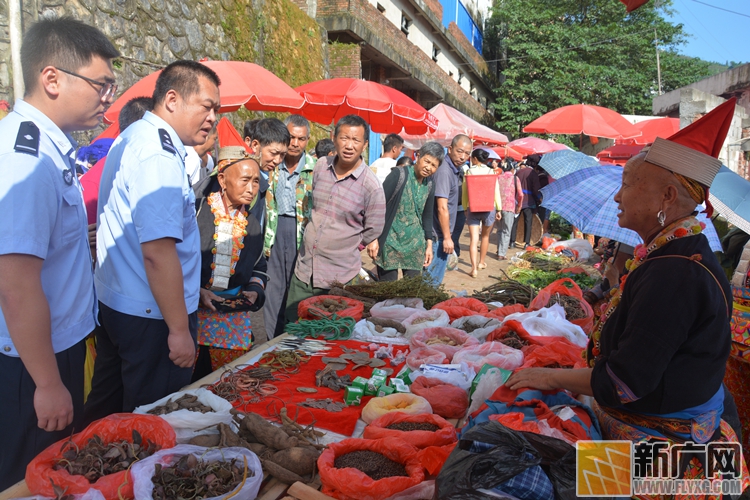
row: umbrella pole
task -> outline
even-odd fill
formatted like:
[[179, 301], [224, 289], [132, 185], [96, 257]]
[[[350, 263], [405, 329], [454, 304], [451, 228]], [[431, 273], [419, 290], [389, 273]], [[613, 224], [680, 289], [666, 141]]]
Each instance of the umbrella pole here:
[[579, 137], [579, 151], [582, 151], [582, 142], [583, 134], [581, 133]]

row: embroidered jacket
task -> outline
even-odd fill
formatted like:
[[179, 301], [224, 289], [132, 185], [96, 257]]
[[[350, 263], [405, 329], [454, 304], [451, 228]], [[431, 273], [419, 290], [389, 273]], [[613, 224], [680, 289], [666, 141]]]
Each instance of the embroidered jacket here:
[[[297, 248], [301, 243], [305, 227], [310, 218], [310, 214], [312, 206], [312, 185], [313, 171], [316, 161], [311, 155], [305, 153], [305, 164], [301, 171], [297, 180], [295, 192], [296, 202], [297, 236]], [[266, 193], [266, 215], [267, 219], [264, 242], [264, 253], [266, 257], [270, 256], [271, 249], [275, 241], [278, 224], [278, 212], [275, 194], [279, 176], [278, 168], [269, 173], [269, 187]]]

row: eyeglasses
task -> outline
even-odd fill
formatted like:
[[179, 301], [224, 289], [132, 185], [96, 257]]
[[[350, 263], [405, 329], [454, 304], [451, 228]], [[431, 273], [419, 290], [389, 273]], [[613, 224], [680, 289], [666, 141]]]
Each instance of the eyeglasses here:
[[84, 80], [90, 83], [99, 87], [99, 94], [101, 99], [106, 100], [110, 100], [115, 94], [118, 88], [117, 84], [110, 82], [101, 82], [84, 76], [71, 71], [60, 68], [54, 67], [59, 71]]

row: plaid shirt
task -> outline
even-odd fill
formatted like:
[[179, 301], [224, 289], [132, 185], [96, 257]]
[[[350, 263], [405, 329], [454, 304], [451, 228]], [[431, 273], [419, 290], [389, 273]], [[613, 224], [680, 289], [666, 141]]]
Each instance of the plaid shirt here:
[[[297, 247], [300, 247], [305, 227], [310, 218], [313, 170], [315, 165], [315, 160], [312, 156], [304, 154], [305, 162], [303, 166], [299, 165], [296, 170], [300, 175], [296, 177], [295, 192], [295, 209], [297, 221]], [[266, 215], [267, 219], [264, 243], [264, 253], [266, 257], [270, 256], [271, 249], [275, 241], [279, 212], [276, 193], [279, 180], [279, 168], [269, 173], [269, 187], [266, 193]]]
[[312, 209], [310, 222], [306, 228], [295, 271], [298, 280], [318, 288], [329, 288], [332, 281], [346, 283], [355, 277], [361, 268], [360, 243], [368, 244], [377, 238], [383, 230], [385, 217], [385, 195], [377, 178], [369, 169], [363, 160], [352, 173], [339, 180], [333, 166], [337, 156], [328, 156], [318, 160], [313, 173]]

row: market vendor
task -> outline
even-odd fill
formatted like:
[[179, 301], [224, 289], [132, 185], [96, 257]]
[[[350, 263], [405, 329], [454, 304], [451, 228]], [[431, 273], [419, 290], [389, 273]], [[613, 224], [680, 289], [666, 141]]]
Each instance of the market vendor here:
[[[619, 208], [619, 226], [637, 231], [645, 243], [636, 247], [634, 259], [628, 263], [629, 273], [610, 297], [609, 303], [592, 333], [586, 353], [590, 368], [573, 370], [551, 369], [527, 369], [516, 372], [505, 384], [512, 389], [530, 387], [544, 390], [560, 388], [595, 397], [594, 407], [606, 439], [638, 441], [652, 439], [664, 439], [675, 442], [737, 441], [735, 431], [727, 422], [736, 421], [736, 409], [722, 383], [730, 345], [730, 319], [732, 300], [730, 286], [702, 231], [703, 226], [696, 218], [696, 205], [707, 202], [707, 191], [721, 165], [717, 157], [731, 122], [735, 105], [732, 99], [667, 140], [659, 139], [645, 152], [631, 159], [624, 168], [622, 186], [615, 198]], [[690, 467], [681, 465], [680, 473], [695, 478], [700, 472], [693, 463]]]
[[[263, 232], [260, 224], [250, 212], [255, 203], [259, 203], [260, 167], [258, 157], [249, 155], [243, 147], [232, 146], [219, 149], [217, 172], [195, 186], [197, 220], [200, 235], [201, 271], [200, 306], [198, 310], [198, 338], [199, 352], [193, 377], [196, 381], [250, 350], [253, 343], [250, 312], [259, 310], [264, 304], [267, 265], [263, 250]], [[228, 310], [229, 304], [237, 304], [236, 310]]]

